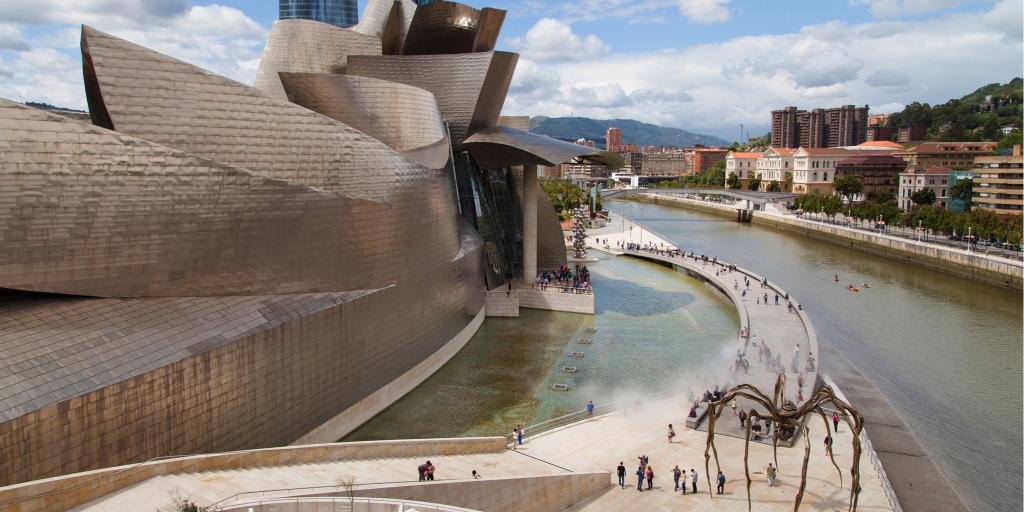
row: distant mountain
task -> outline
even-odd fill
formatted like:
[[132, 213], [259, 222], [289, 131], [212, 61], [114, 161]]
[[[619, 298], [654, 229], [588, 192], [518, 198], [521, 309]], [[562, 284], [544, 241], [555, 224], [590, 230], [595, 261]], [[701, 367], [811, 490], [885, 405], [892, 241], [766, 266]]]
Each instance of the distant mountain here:
[[562, 117], [554, 118], [537, 116], [530, 119], [530, 131], [564, 140], [573, 141], [583, 138], [595, 141], [600, 146], [604, 145], [607, 127], [619, 127], [623, 133], [623, 143], [632, 143], [637, 145], [688, 146], [699, 144], [710, 146], [728, 146], [730, 142], [715, 136], [689, 132], [678, 128], [663, 127], [628, 119], [597, 120], [583, 117]]

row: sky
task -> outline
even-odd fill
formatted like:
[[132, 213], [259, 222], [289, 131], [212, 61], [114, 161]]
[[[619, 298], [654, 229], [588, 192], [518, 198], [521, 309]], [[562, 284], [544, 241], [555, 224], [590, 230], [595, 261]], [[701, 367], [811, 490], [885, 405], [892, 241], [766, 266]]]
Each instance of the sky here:
[[[872, 113], [891, 113], [914, 101], [940, 103], [966, 94], [983, 85], [1024, 75], [1024, 0], [465, 0], [470, 6], [503, 8], [508, 12], [497, 48], [521, 54], [503, 113], [511, 115], [580, 116], [599, 118], [629, 118], [738, 140], [741, 123], [752, 137], [768, 132], [771, 110], [791, 105], [806, 108], [869, 104]], [[0, 0], [0, 97], [86, 109], [79, 46], [82, 23], [251, 85], [269, 29], [277, 15], [277, 0], [224, 0], [217, 2], [178, 0]]]

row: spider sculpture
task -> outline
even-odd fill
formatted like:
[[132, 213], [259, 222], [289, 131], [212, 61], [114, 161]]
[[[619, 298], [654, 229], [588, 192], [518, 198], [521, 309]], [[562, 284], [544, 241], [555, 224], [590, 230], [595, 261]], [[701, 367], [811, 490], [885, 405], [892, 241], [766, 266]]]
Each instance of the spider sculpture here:
[[[861, 452], [860, 435], [863, 428], [863, 417], [848, 404], [836, 396], [830, 386], [822, 385], [799, 407], [785, 398], [785, 375], [780, 373], [771, 399], [757, 388], [748, 384], [741, 384], [727, 391], [720, 400], [710, 404], [708, 414], [708, 436], [705, 454], [705, 475], [712, 475], [709, 470], [710, 459], [713, 453], [716, 464], [716, 469], [720, 469], [718, 454], [714, 442], [716, 420], [729, 402], [735, 398], [746, 398], [760, 405], [768, 412], [763, 414], [757, 409], [750, 409], [746, 428], [744, 458], [744, 466], [747, 485], [748, 512], [751, 508], [750, 488], [751, 482], [748, 461], [751, 424], [766, 418], [771, 420], [776, 427], [772, 433], [773, 453], [777, 468], [777, 448], [780, 432], [791, 432], [794, 436], [797, 429], [802, 433], [804, 442], [804, 456], [800, 483], [794, 506], [794, 512], [798, 511], [805, 491], [810, 450], [807, 427], [801, 422], [805, 416], [816, 414], [824, 421], [827, 433], [829, 425], [824, 406], [831, 405], [838, 410], [852, 432], [853, 462], [851, 470], [852, 483], [850, 493], [849, 512], [856, 511], [859, 492], [859, 465]], [[835, 461], [830, 444], [826, 448], [833, 465], [839, 474], [840, 482], [842, 487], [842, 473]], [[708, 477], [709, 492], [712, 479]]]

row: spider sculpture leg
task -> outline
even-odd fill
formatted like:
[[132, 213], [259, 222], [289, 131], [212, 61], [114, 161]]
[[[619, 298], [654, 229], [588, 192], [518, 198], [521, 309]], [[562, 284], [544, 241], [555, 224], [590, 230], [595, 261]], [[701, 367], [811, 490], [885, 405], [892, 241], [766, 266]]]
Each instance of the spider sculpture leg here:
[[807, 471], [810, 454], [810, 443], [808, 437], [808, 430], [806, 426], [801, 423], [797, 423], [803, 435], [805, 451], [802, 467], [800, 484], [794, 506], [794, 512], [798, 512], [804, 493], [806, 485]]
[[[835, 460], [833, 450], [832, 452], [831, 445], [828, 450], [828, 454], [834, 467], [836, 469], [840, 479], [840, 487], [844, 486], [843, 485], [843, 480], [842, 471], [839, 467]], [[829, 427], [829, 423], [827, 418], [820, 406], [815, 408], [817, 412], [823, 421], [824, 426], [826, 431], [826, 435], [831, 435], [828, 433]]]
[[751, 496], [750, 492], [751, 484], [748, 461], [749, 455], [749, 448], [751, 428], [753, 423], [760, 420], [762, 417], [756, 409], [751, 409], [748, 416], [746, 432], [746, 441], [744, 455], [744, 466], [746, 478], [747, 488], [748, 512], [752, 509]]
[[713, 490], [710, 481], [710, 457], [709, 450], [713, 452], [716, 463], [716, 467], [720, 469], [717, 449], [714, 443], [714, 432], [715, 424], [719, 414], [726, 404], [725, 400], [713, 403], [709, 405], [708, 420], [708, 443], [705, 452], [705, 473], [709, 488], [709, 498], [713, 500]]

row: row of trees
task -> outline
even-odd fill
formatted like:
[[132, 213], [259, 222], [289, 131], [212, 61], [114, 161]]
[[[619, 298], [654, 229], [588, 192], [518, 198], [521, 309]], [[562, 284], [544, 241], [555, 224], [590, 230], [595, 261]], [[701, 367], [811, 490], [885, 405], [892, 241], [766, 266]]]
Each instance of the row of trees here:
[[[1020, 244], [1024, 227], [1020, 216], [1002, 216], [987, 210], [979, 209], [959, 213], [951, 209], [934, 207], [935, 195], [933, 190], [925, 189], [915, 192], [910, 198], [915, 206], [909, 211], [904, 211], [898, 207], [895, 196], [888, 192], [872, 192], [864, 201], [852, 202], [853, 198], [862, 192], [863, 186], [858, 176], [845, 176], [836, 179], [834, 185], [837, 193], [825, 196], [815, 192], [797, 197], [794, 201], [794, 207], [810, 212], [824, 213], [830, 217], [846, 212], [854, 218], [873, 221], [881, 218], [889, 226], [922, 227], [948, 235], [965, 235], [969, 226], [973, 234], [982, 240], [992, 240]], [[970, 202], [973, 184], [972, 179], [960, 180], [950, 188], [952, 198]], [[841, 197], [848, 198], [845, 203]]]

